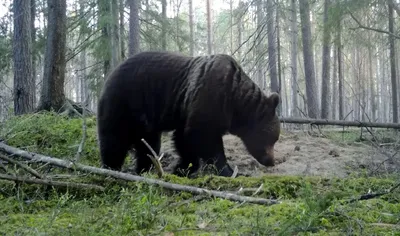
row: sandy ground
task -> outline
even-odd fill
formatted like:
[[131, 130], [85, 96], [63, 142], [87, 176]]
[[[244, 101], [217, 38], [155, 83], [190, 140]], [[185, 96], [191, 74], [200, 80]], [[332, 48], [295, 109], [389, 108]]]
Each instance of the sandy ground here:
[[[369, 175], [375, 175], [388, 173], [392, 173], [399, 170], [400, 164], [399, 157], [389, 162], [387, 156], [377, 149], [369, 145], [354, 142], [349, 145], [335, 142], [325, 138], [311, 136], [304, 132], [298, 133], [290, 133], [282, 136], [275, 147], [276, 163], [275, 167], [265, 167], [261, 165], [249, 154], [239, 138], [232, 135], [223, 136], [225, 151], [229, 164], [233, 167], [238, 166], [239, 174], [249, 176], [272, 175], [300, 175], [304, 176], [309, 175], [331, 177], [345, 177], [350, 174], [365, 173]], [[162, 143], [161, 152], [165, 153], [162, 162], [165, 171], [170, 173], [177, 162], [178, 158], [172, 142], [169, 138]]]

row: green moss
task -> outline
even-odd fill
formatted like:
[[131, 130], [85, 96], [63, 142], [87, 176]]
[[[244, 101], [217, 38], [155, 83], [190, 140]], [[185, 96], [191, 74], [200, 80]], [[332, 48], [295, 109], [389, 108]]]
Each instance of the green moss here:
[[[59, 158], [74, 158], [82, 138], [82, 119], [63, 117], [51, 112], [44, 112], [37, 114], [32, 114], [14, 117], [7, 121], [0, 129], [0, 135], [9, 145], [21, 148], [30, 151]], [[98, 151], [96, 135], [96, 124], [94, 116], [87, 118], [87, 136], [81, 157], [82, 163], [89, 163], [98, 165]]]
[[[191, 193], [167, 190], [157, 186], [111, 179], [92, 175], [66, 179], [66, 181], [97, 184], [105, 187], [105, 192], [95, 192], [87, 189], [57, 188], [0, 181], [0, 234], [41, 235], [161, 235], [172, 231], [176, 235], [224, 235], [228, 232], [232, 235], [340, 235], [348, 234], [365, 235], [400, 235], [393, 225], [400, 223], [400, 197], [399, 190], [378, 198], [350, 203], [346, 201], [371, 191], [380, 192], [390, 188], [398, 181], [398, 177], [374, 178], [365, 177], [333, 178], [288, 176], [239, 177], [234, 179], [215, 176], [202, 176], [192, 179], [168, 175], [163, 176], [165, 181], [223, 191], [237, 191], [241, 188], [248, 190], [241, 193], [250, 196], [262, 185], [257, 197], [280, 199], [283, 203], [270, 206], [264, 206], [230, 201], [218, 198], [208, 197], [199, 200]], [[0, 135], [10, 145], [60, 158], [74, 158], [82, 135], [81, 120], [61, 117], [53, 113], [43, 113], [16, 117], [5, 123], [0, 129]], [[88, 118], [88, 134], [81, 160], [85, 164], [98, 165], [98, 150], [96, 138], [95, 118]], [[345, 137], [348, 142], [354, 142], [359, 135], [354, 132]], [[332, 133], [332, 137], [341, 137], [340, 133]], [[155, 174], [148, 174], [147, 177], [156, 178]]]

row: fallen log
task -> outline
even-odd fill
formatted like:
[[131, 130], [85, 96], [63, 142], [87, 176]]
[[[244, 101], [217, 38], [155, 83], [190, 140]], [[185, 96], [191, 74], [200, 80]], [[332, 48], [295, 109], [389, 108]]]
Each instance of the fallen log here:
[[383, 123], [373, 122], [351, 121], [338, 120], [316, 119], [295, 118], [287, 117], [281, 117], [279, 118], [282, 124], [283, 123], [301, 124], [320, 125], [330, 125], [343, 126], [368, 127], [381, 128], [385, 128], [400, 129], [400, 123]]
[[161, 187], [177, 191], [182, 191], [200, 195], [203, 194], [230, 200], [232, 201], [245, 202], [266, 205], [280, 204], [280, 201], [254, 197], [242, 196], [232, 193], [213, 190], [178, 184], [165, 182], [161, 180], [148, 178], [112, 170], [94, 167], [52, 157], [26, 151], [7, 145], [0, 141], [0, 151], [4, 152], [13, 156], [18, 156], [31, 161], [36, 162], [48, 163], [52, 165], [64, 168], [81, 171], [94, 174], [130, 181], [144, 182], [144, 183], [161, 186]]
[[71, 188], [88, 189], [99, 191], [104, 191], [104, 187], [96, 185], [80, 183], [76, 183], [60, 181], [55, 181], [48, 179], [33, 179], [16, 176], [13, 176], [4, 174], [0, 174], [0, 179], [22, 183], [33, 184], [37, 184], [50, 186], [67, 187]]

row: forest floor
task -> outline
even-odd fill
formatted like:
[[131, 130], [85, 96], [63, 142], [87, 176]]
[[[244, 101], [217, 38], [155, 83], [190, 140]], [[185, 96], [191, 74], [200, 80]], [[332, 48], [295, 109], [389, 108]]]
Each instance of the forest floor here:
[[[400, 235], [400, 177], [399, 136], [397, 131], [381, 129], [368, 132], [353, 128], [340, 129], [302, 130], [284, 127], [275, 149], [277, 163], [275, 167], [264, 167], [248, 154], [241, 141], [231, 134], [224, 137], [225, 150], [230, 165], [238, 167], [240, 176], [235, 179], [203, 174], [195, 178], [182, 178], [168, 174], [176, 163], [177, 159], [169, 134], [163, 136], [162, 151], [166, 156], [162, 159], [164, 170], [168, 173], [159, 179], [167, 182], [280, 201], [273, 205], [260, 205], [247, 202], [237, 202], [215, 197], [165, 189], [158, 186], [106, 177], [74, 170], [68, 170], [41, 163], [23, 162], [48, 179], [99, 185], [105, 189], [100, 191], [84, 188], [69, 188], [0, 180], [0, 235], [212, 235]], [[0, 125], [0, 141], [17, 148], [58, 158], [70, 160], [74, 158], [82, 138], [82, 119], [62, 117], [52, 112], [15, 117]], [[90, 116], [87, 120], [87, 135], [84, 148], [79, 163], [99, 167], [99, 153], [96, 135], [96, 119]], [[30, 174], [14, 165], [0, 160], [0, 177], [6, 175], [33, 178]], [[128, 171], [133, 165], [133, 158], [127, 158], [124, 170]], [[153, 173], [144, 175], [150, 178], [159, 178]]]
[[[396, 153], [396, 142], [392, 140], [384, 151], [364, 142], [356, 142], [358, 133], [360, 133], [360, 129], [351, 129], [344, 131], [330, 131], [326, 133], [326, 137], [322, 137], [316, 133], [312, 135], [305, 131], [291, 131], [285, 130], [276, 144], [274, 149], [276, 164], [274, 167], [266, 167], [258, 163], [248, 152], [242, 142], [238, 137], [231, 135], [225, 135], [223, 138], [226, 155], [229, 163], [232, 167], [237, 166], [240, 174], [247, 176], [278, 175], [310, 176], [333, 177], [345, 177], [359, 173], [363, 173], [367, 172], [370, 175], [389, 173], [400, 169], [400, 158], [388, 158]], [[164, 152], [166, 157], [163, 161], [164, 169], [168, 172], [172, 171], [178, 160], [178, 156], [175, 150], [169, 133], [165, 138], [160, 152]], [[371, 139], [371, 135], [364, 132], [363, 137]], [[350, 134], [355, 141], [348, 141]]]

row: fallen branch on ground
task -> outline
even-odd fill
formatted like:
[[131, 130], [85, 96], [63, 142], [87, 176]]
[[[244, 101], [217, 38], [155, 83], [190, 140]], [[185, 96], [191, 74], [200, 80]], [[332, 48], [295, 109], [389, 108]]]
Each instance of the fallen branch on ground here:
[[393, 186], [388, 190], [384, 192], [372, 193], [368, 193], [360, 196], [360, 197], [353, 199], [349, 200], [348, 203], [351, 203], [356, 201], [367, 200], [382, 196], [388, 194], [392, 192], [396, 189], [400, 187], [400, 182]]
[[0, 159], [2, 159], [8, 162], [16, 165], [20, 167], [30, 173], [34, 176], [40, 179], [43, 179], [43, 177], [36, 171], [28, 166], [21, 163], [17, 161], [12, 159], [1, 153], [0, 154]]
[[346, 126], [367, 127], [383, 128], [387, 128], [400, 129], [400, 123], [385, 123], [369, 122], [355, 121], [335, 120], [315, 119], [293, 118], [281, 117], [279, 118], [282, 123], [302, 124], [319, 125], [329, 125]]
[[25, 151], [5, 144], [0, 142], [0, 151], [6, 152], [6, 153], [22, 157], [29, 160], [37, 162], [49, 163], [56, 166], [71, 169], [87, 172], [104, 176], [113, 177], [119, 179], [130, 181], [134, 181], [141, 182], [149, 184], [157, 185], [161, 187], [177, 191], [181, 191], [188, 192], [199, 195], [204, 194], [229, 200], [241, 202], [245, 202], [266, 205], [280, 204], [280, 201], [253, 197], [241, 196], [235, 194], [190, 186], [166, 182], [161, 180], [147, 178], [143, 177], [111, 170], [107, 169], [98, 168], [77, 163], [71, 161], [63, 160], [56, 158], [34, 153]]
[[12, 181], [17, 182], [32, 184], [38, 184], [52, 186], [64, 187], [85, 189], [89, 189], [101, 191], [104, 191], [104, 187], [96, 185], [79, 183], [75, 183], [58, 181], [54, 181], [46, 179], [45, 180], [41, 179], [32, 179], [15, 176], [0, 174], [0, 179]]

